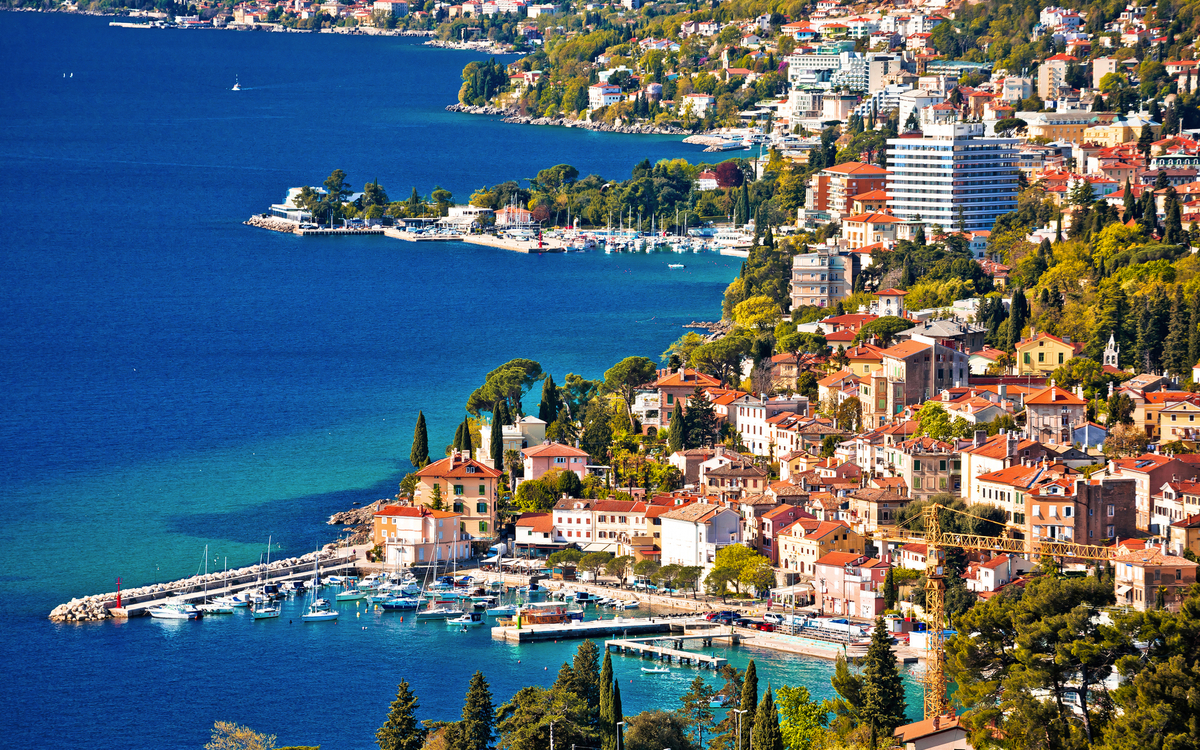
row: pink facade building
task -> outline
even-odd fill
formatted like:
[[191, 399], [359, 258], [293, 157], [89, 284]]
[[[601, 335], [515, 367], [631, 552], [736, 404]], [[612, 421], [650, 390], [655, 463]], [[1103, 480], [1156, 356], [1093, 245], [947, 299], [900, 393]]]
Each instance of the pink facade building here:
[[871, 620], [885, 611], [883, 585], [889, 565], [879, 560], [855, 553], [843, 552], [831, 552], [816, 561], [814, 581], [817, 599], [825, 615], [845, 615]]

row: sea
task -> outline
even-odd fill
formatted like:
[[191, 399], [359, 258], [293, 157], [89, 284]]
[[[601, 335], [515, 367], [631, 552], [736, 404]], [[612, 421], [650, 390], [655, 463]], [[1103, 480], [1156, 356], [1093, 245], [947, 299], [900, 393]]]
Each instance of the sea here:
[[[472, 672], [483, 670], [499, 703], [526, 684], [549, 684], [577, 642], [514, 646], [492, 642], [485, 628], [464, 634], [362, 609], [348, 611], [337, 624], [301, 625], [290, 608], [279, 621], [253, 623], [243, 616], [173, 624], [150, 620], [57, 626], [45, 618], [52, 607], [73, 597], [133, 586], [257, 562], [270, 549], [271, 558], [301, 554], [337, 537], [329, 514], [394, 494], [406, 471], [417, 410], [425, 411], [434, 454], [450, 442], [467, 396], [491, 369], [517, 356], [537, 360], [559, 383], [571, 372], [595, 379], [625, 355], [659, 356], [691, 320], [714, 318], [741, 261], [710, 254], [687, 256], [684, 269], [667, 269], [675, 255], [528, 255], [454, 243], [413, 244], [377, 237], [301, 238], [255, 229], [241, 223], [283, 198], [288, 187], [318, 183], [340, 168], [356, 188], [376, 179], [395, 199], [444, 187], [461, 203], [479, 188], [563, 163], [619, 181], [642, 159], [707, 158], [677, 138], [510, 125], [493, 118], [451, 113], [463, 65], [480, 55], [432, 48], [407, 38], [109, 27], [107, 17], [3, 11], [0, 16], [0, 260], [0, 708], [12, 746], [153, 749], [203, 747], [214, 721], [232, 721], [278, 736], [279, 744], [320, 745], [327, 750], [370, 748], [400, 679], [408, 679], [420, 697], [422, 719], [454, 719]], [[726, 655], [739, 667], [754, 657], [763, 683], [805, 685], [818, 697], [829, 697], [830, 662], [738, 647]], [[677, 706], [692, 671], [644, 677], [636, 660], [616, 659], [626, 712]], [[920, 712], [914, 685], [909, 712]]]

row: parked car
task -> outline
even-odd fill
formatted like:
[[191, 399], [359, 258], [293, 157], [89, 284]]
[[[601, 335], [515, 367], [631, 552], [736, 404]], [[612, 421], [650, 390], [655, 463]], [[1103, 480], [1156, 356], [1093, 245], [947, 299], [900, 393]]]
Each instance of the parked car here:
[[782, 624], [784, 621], [784, 617], [782, 614], [774, 612], [767, 612], [763, 617], [764, 621], [776, 625]]
[[757, 628], [758, 622], [750, 618], [742, 617], [736, 619], [733, 623], [735, 626], [749, 628]]
[[768, 622], [762, 622], [757, 625], [757, 629], [761, 631], [770, 632], [774, 632], [776, 629], [776, 625], [772, 623]]

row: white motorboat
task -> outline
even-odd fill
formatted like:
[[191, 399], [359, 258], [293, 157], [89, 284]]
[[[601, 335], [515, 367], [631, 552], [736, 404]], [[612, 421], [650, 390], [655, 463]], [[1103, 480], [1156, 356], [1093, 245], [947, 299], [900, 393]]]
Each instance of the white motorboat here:
[[302, 616], [302, 620], [306, 622], [327, 621], [336, 620], [340, 613], [334, 608], [328, 600], [322, 598], [313, 601]]
[[631, 600], [627, 601], [618, 602], [615, 606], [618, 608], [623, 610], [628, 609], [635, 609], [639, 607], [639, 602], [635, 600]]
[[234, 606], [218, 604], [215, 600], [213, 602], [197, 605], [196, 609], [203, 614], [234, 614]]
[[480, 626], [484, 623], [483, 613], [479, 612], [468, 612], [459, 617], [446, 620], [447, 627], [475, 627]]
[[152, 617], [158, 619], [181, 620], [186, 620], [199, 619], [202, 613], [195, 607], [182, 601], [176, 601], [168, 600], [162, 604], [149, 610]]
[[365, 599], [367, 596], [367, 592], [359, 589], [348, 588], [340, 592], [335, 595], [335, 600], [339, 602], [348, 601], [356, 601]]
[[486, 609], [486, 614], [489, 616], [500, 616], [511, 617], [516, 615], [519, 609], [518, 605], [513, 604], [511, 605], [504, 605], [493, 607]]
[[445, 619], [457, 616], [462, 614], [462, 610], [448, 607], [429, 607], [416, 613], [416, 618], [419, 620]]
[[667, 674], [670, 672], [669, 668], [663, 667], [641, 667], [642, 673], [655, 674]]
[[270, 601], [263, 600], [254, 603], [250, 610], [253, 619], [256, 620], [278, 618], [281, 613], [280, 607]]
[[668, 268], [673, 269], [682, 269], [687, 267], [683, 264], [668, 264]]

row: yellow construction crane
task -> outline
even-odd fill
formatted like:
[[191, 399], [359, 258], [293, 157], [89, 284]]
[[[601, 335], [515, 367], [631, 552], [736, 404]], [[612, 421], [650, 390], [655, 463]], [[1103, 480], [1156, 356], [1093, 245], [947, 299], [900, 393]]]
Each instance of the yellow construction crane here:
[[1111, 560], [1118, 554], [1116, 548], [1097, 545], [1085, 545], [1049, 539], [1019, 539], [1008, 536], [1010, 531], [1024, 531], [1023, 527], [1005, 523], [1004, 535], [997, 537], [974, 534], [947, 533], [942, 530], [938, 511], [943, 510], [995, 524], [1001, 523], [940, 505], [934, 504], [922, 510], [925, 534], [873, 535], [874, 540], [881, 542], [922, 543], [926, 545], [926, 593], [925, 620], [927, 625], [924, 715], [926, 719], [945, 714], [949, 710], [944, 663], [944, 634], [946, 627], [945, 599], [946, 587], [942, 555], [947, 547], [959, 547], [965, 550], [1003, 552], [1035, 556], [1066, 557], [1091, 560]]

